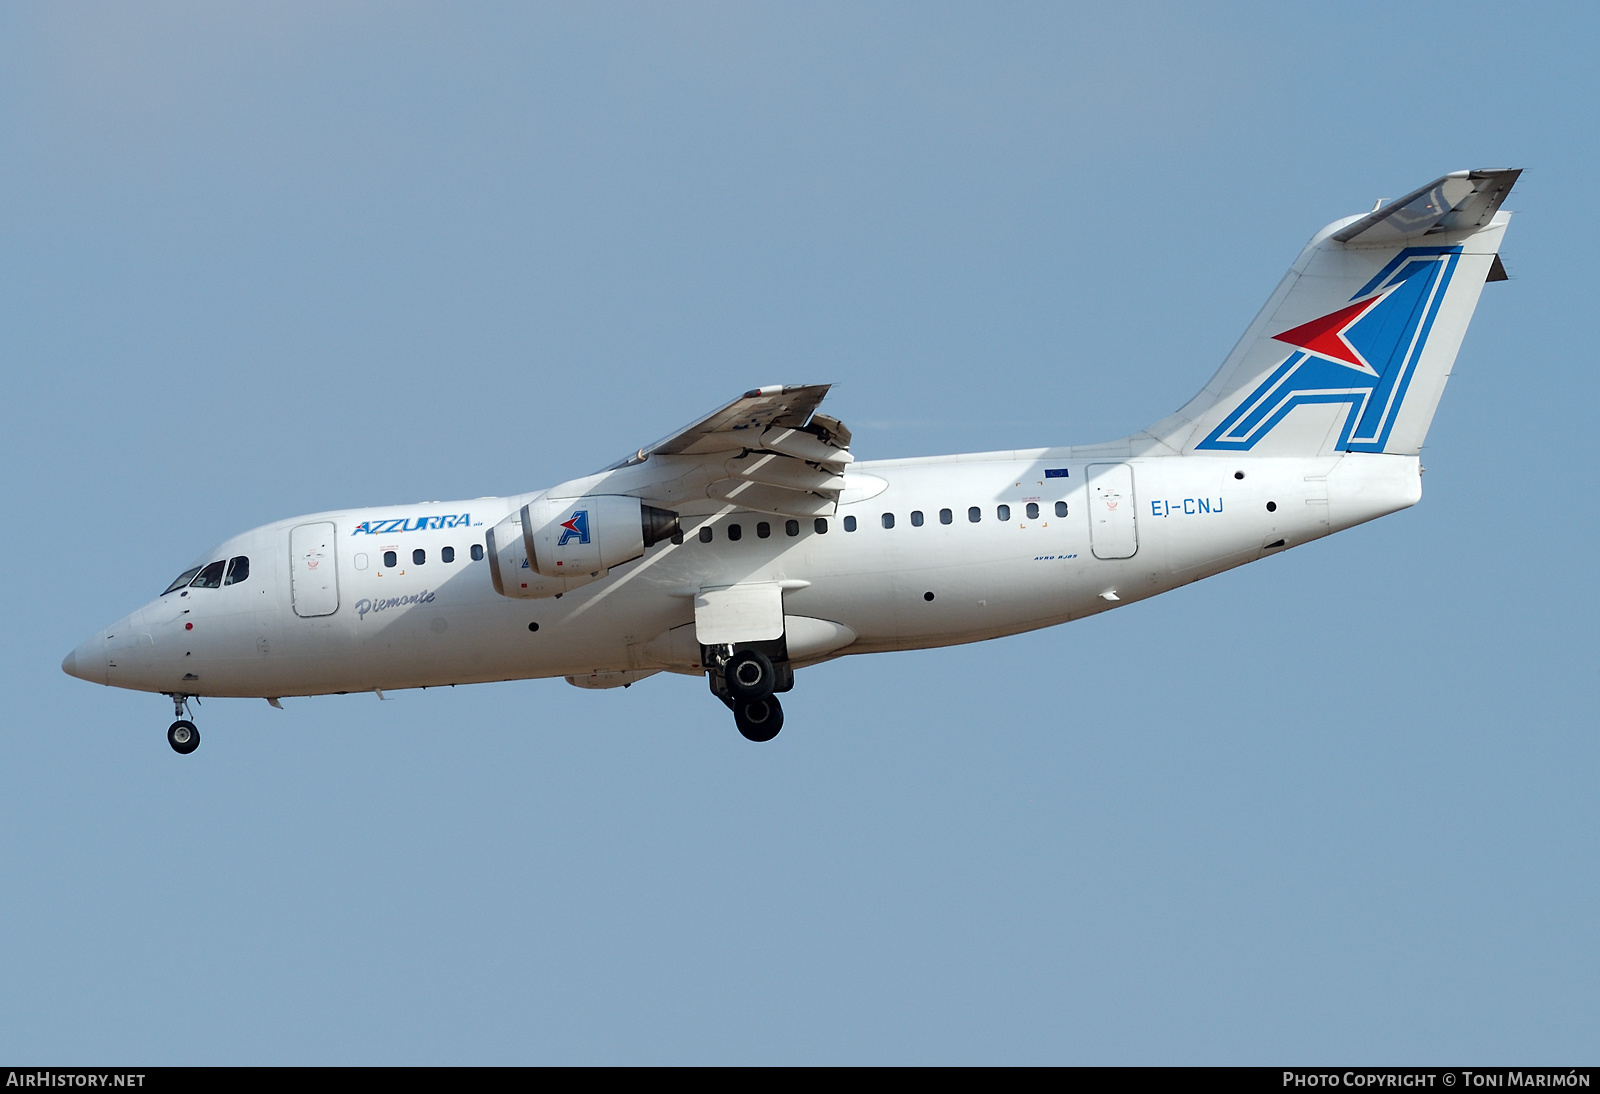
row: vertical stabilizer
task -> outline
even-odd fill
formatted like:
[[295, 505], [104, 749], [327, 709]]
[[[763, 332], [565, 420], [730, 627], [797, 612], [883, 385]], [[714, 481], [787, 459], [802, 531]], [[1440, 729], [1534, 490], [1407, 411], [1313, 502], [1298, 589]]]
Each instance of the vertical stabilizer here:
[[1499, 210], [1520, 170], [1455, 172], [1366, 215], [1334, 222], [1312, 239], [1210, 383], [1179, 412], [1145, 431], [1169, 449], [1187, 454], [1227, 453], [1269, 456], [1304, 456], [1366, 451], [1412, 455], [1419, 452], [1485, 281], [1504, 277], [1496, 255], [1510, 214]]

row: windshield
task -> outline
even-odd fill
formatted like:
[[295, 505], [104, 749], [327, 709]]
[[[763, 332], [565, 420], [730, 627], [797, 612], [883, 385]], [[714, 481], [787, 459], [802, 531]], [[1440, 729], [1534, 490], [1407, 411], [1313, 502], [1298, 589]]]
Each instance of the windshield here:
[[207, 565], [194, 567], [184, 572], [167, 587], [161, 596], [188, 586], [196, 588], [217, 588], [224, 585], [233, 585], [246, 581], [250, 573], [250, 562], [247, 556], [235, 556], [231, 559], [214, 561]]
[[208, 564], [191, 583], [193, 588], [217, 588], [222, 585], [225, 563], [222, 559]]
[[202, 567], [198, 566], [187, 570], [176, 579], [165, 589], [162, 596], [188, 585], [195, 575], [199, 573]]

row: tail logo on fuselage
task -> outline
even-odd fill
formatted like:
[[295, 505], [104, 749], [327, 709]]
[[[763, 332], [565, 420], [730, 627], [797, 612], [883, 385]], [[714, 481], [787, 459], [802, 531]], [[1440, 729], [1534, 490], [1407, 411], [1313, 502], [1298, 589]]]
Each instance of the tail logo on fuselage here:
[[1195, 447], [1199, 449], [1249, 451], [1299, 404], [1344, 403], [1348, 409], [1336, 448], [1348, 451], [1383, 452], [1458, 262], [1460, 247], [1424, 247], [1405, 249], [1339, 309], [1272, 337], [1296, 348]]
[[575, 538], [581, 546], [591, 543], [587, 510], [580, 510], [574, 512], [570, 518], [559, 525], [563, 530], [555, 546], [562, 547]]

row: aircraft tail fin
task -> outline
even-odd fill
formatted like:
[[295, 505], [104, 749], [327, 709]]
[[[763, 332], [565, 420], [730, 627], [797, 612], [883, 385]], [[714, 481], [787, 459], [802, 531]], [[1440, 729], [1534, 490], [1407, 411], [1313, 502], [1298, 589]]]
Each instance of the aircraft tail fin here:
[[1520, 173], [1518, 169], [1455, 172], [1364, 216], [1335, 221], [1312, 239], [1209, 384], [1179, 412], [1145, 431], [1170, 449], [1184, 453], [1242, 453], [1270, 456], [1376, 452], [1415, 455], [1420, 449], [1485, 281], [1506, 278], [1497, 251], [1510, 216], [1499, 209]]

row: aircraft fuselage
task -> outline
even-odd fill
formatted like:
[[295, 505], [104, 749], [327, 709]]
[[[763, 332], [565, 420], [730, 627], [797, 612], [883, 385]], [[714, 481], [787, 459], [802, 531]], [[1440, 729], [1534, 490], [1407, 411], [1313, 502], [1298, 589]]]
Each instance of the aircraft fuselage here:
[[[1416, 457], [1375, 454], [1269, 459], [1192, 458], [1061, 459], [1044, 450], [858, 463], [851, 469], [844, 499], [832, 517], [797, 519], [725, 506], [722, 513], [683, 518], [682, 542], [661, 542], [603, 578], [557, 597], [514, 599], [495, 592], [481, 548], [488, 530], [536, 495], [318, 513], [264, 525], [226, 541], [203, 561], [249, 558], [249, 577], [235, 585], [170, 591], [91, 638], [69, 656], [67, 670], [92, 681], [138, 690], [199, 696], [280, 697], [563, 676], [598, 687], [662, 670], [700, 671], [662, 651], [661, 636], [695, 622], [694, 596], [702, 589], [756, 583], [781, 584], [784, 616], [836, 623], [855, 639], [795, 664], [846, 654], [925, 648], [993, 638], [1069, 621], [1147, 597], [1408, 506], [1421, 495]], [[331, 523], [335, 603], [306, 608], [291, 584], [291, 530]]]

